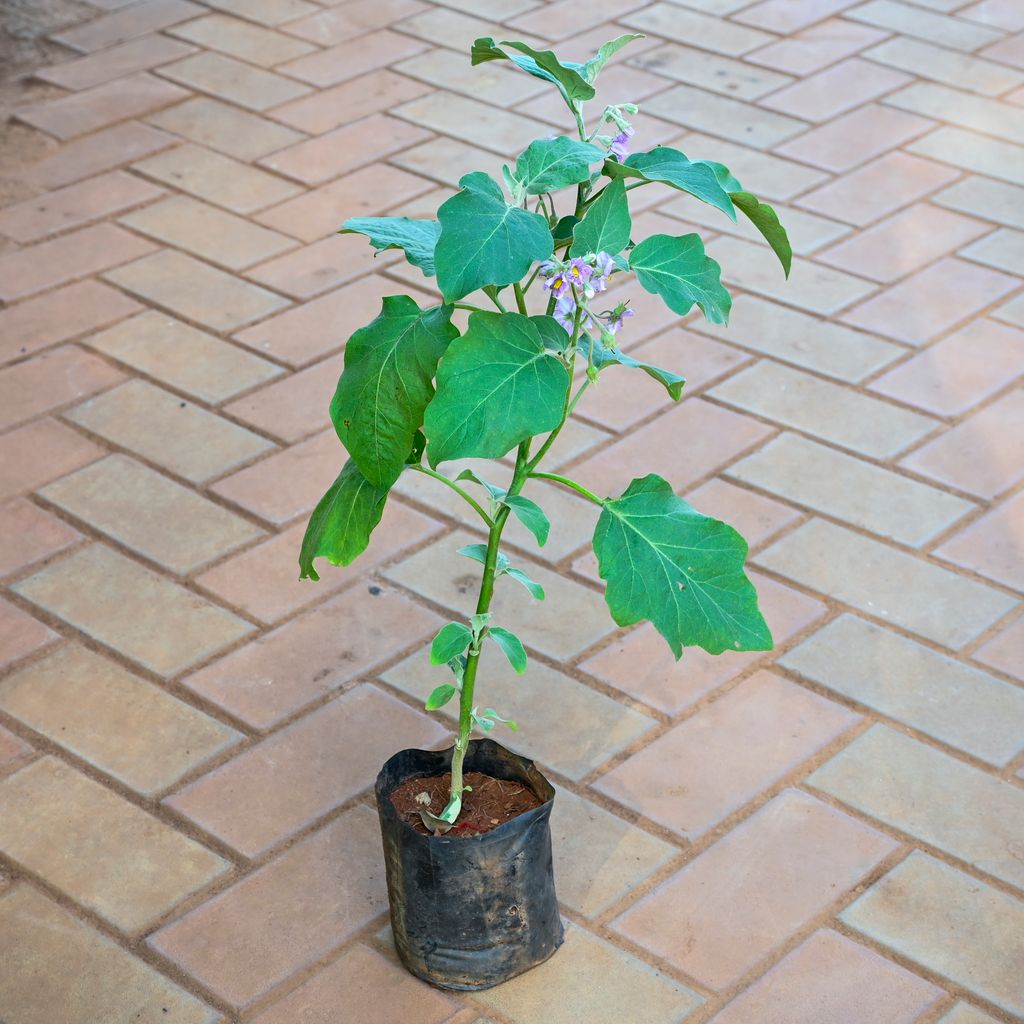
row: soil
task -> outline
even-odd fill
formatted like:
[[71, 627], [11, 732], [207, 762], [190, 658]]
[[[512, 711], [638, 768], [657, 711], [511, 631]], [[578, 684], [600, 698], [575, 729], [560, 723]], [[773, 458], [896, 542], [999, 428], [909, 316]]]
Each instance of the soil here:
[[[479, 836], [532, 809], [541, 806], [542, 802], [532, 790], [515, 781], [494, 778], [479, 772], [469, 772], [464, 775], [464, 783], [473, 789], [464, 793], [461, 812], [454, 827], [446, 834], [451, 837], [468, 838]], [[419, 811], [426, 809], [438, 816], [447, 804], [450, 796], [451, 774], [447, 773], [440, 776], [411, 778], [402, 783], [391, 793], [390, 798], [401, 818], [422, 835], [435, 834], [423, 824]], [[429, 796], [431, 802], [417, 801], [416, 797], [424, 793]]]

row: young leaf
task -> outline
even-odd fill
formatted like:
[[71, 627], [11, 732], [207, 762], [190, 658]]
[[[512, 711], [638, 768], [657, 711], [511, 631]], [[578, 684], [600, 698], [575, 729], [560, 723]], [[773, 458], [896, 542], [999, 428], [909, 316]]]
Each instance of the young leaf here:
[[713, 171], [720, 186], [730, 195], [734, 192], [743, 191], [743, 187], [726, 166], [718, 162], [706, 160], [695, 161], [708, 167]]
[[678, 660], [684, 646], [697, 645], [715, 655], [727, 650], [771, 650], [772, 637], [758, 609], [756, 591], [742, 571], [748, 545], [732, 527], [701, 514], [676, 495], [667, 481], [654, 474], [633, 481], [621, 497], [606, 500], [592, 539], [601, 578], [607, 580], [606, 600], [615, 622], [623, 627], [648, 619], [663, 636]]
[[432, 381], [439, 361], [458, 331], [451, 323], [452, 307], [444, 306], [423, 310], [407, 295], [384, 297], [381, 313], [372, 323], [354, 333], [345, 348], [345, 366], [329, 409], [337, 434], [367, 479], [377, 486], [388, 487], [398, 478], [415, 444], [417, 430], [421, 427], [425, 408], [435, 392]]
[[373, 530], [381, 518], [389, 489], [373, 485], [365, 478], [354, 461], [350, 459], [310, 516], [301, 545], [299, 559], [300, 579], [321, 579], [314, 567], [314, 558], [324, 557], [333, 565], [346, 566], [356, 559], [366, 548]]
[[504, 503], [509, 506], [516, 517], [532, 534], [541, 548], [545, 545], [550, 531], [550, 521], [541, 508], [530, 499], [518, 495], [504, 498]]
[[401, 249], [405, 252], [408, 262], [420, 268], [428, 278], [435, 275], [434, 252], [440, 232], [440, 224], [436, 221], [395, 217], [391, 218], [352, 218], [345, 221], [338, 234], [355, 233], [366, 235], [377, 254], [390, 249]]
[[561, 420], [570, 376], [563, 362], [546, 347], [537, 326], [519, 313], [472, 312], [465, 335], [451, 344], [437, 371], [437, 391], [424, 413], [424, 431], [428, 439], [426, 454], [431, 467], [448, 460], [469, 457], [500, 458], [526, 438], [554, 429]]
[[500, 627], [491, 627], [488, 634], [499, 646], [505, 654], [509, 662], [517, 674], [523, 674], [527, 667], [527, 656], [523, 645], [518, 637], [510, 631]]
[[542, 586], [534, 581], [524, 572], [517, 568], [507, 566], [500, 572], [507, 575], [518, 582], [527, 589], [536, 600], [545, 600], [545, 592]]
[[734, 203], [750, 220], [767, 241], [778, 257], [787, 279], [791, 270], [792, 250], [786, 231], [781, 224], [775, 211], [772, 207], [759, 201], [756, 196], [746, 192], [735, 192], [730, 195]]
[[565, 330], [553, 317], [545, 315], [534, 315], [529, 318], [531, 323], [536, 327], [546, 348], [552, 352], [561, 354], [567, 349], [569, 342], [569, 336]]
[[473, 640], [473, 632], [463, 623], [451, 622], [443, 626], [434, 638], [431, 647], [430, 660], [433, 665], [444, 664], [454, 659], [464, 651]]
[[629, 244], [632, 227], [624, 180], [616, 179], [607, 185], [588, 209], [584, 217], [574, 228], [570, 257], [581, 257], [591, 253], [606, 252], [614, 256], [622, 251]]
[[465, 469], [456, 477], [456, 481], [470, 481], [487, 490], [488, 492], [495, 501], [501, 501], [506, 496], [506, 490], [483, 480], [472, 469]]
[[455, 695], [458, 692], [455, 687], [449, 684], [442, 684], [434, 689], [429, 696], [425, 704], [425, 709], [429, 711], [436, 711], [448, 703]]
[[545, 217], [508, 204], [496, 183], [482, 172], [475, 172], [460, 179], [461, 191], [442, 204], [437, 213], [441, 228], [434, 254], [438, 284], [446, 302], [453, 302], [486, 285], [504, 286], [520, 280], [535, 262], [547, 259], [553, 253], [553, 239]]
[[640, 33], [623, 34], [602, 45], [595, 56], [586, 61], [582, 69], [583, 76], [588, 82], [593, 83], [608, 60], [616, 53], [631, 42], [646, 37]]
[[673, 400], [678, 401], [686, 382], [684, 377], [636, 359], [616, 348], [604, 344], [601, 339], [592, 337], [590, 343], [593, 349], [583, 346], [589, 351], [591, 364], [599, 371], [607, 366], [616, 364], [641, 370], [664, 386]]
[[516, 177], [528, 195], [537, 195], [550, 192], [589, 180], [590, 174], [590, 165], [604, 158], [605, 152], [596, 146], [562, 136], [551, 139], [542, 139], [533, 141], [516, 160]]
[[[555, 84], [570, 107], [577, 103], [592, 99], [596, 91], [582, 74], [583, 65], [561, 63], [552, 51], [539, 51], [522, 42], [503, 41], [496, 45], [492, 37], [482, 37], [475, 40], [471, 50], [471, 64], [475, 66], [486, 61], [506, 59], [533, 76]], [[518, 52], [508, 53], [504, 48]]]
[[498, 714], [493, 708], [488, 707], [484, 709], [484, 716], [486, 716], [493, 722], [500, 722], [514, 731], [519, 729], [517, 723], [511, 720], [505, 719]]
[[640, 283], [647, 291], [660, 295], [671, 310], [682, 316], [688, 312], [696, 302], [709, 322], [726, 324], [731, 306], [731, 297], [721, 284], [719, 264], [705, 255], [704, 247], [699, 235], [691, 234], [679, 237], [660, 234], [651, 236], [630, 250], [629, 262]]
[[634, 177], [653, 182], [661, 182], [695, 197], [722, 210], [735, 222], [736, 216], [734, 205], [729, 195], [719, 182], [714, 169], [705, 163], [698, 161], [691, 161], [681, 152], [672, 148], [659, 146], [650, 151], [629, 156], [623, 165], [611, 160], [605, 162], [604, 171], [611, 177]]

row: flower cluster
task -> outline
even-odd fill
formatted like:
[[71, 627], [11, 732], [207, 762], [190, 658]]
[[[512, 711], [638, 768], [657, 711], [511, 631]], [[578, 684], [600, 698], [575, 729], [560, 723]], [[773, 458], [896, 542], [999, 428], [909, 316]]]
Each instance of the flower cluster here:
[[539, 267], [545, 278], [544, 288], [556, 298], [553, 317], [569, 334], [573, 332], [579, 309], [581, 326], [585, 331], [599, 325], [603, 333], [607, 332], [614, 336], [620, 329], [624, 320], [635, 314], [623, 302], [608, 312], [596, 314], [588, 308], [587, 302], [607, 289], [610, 276], [617, 270], [613, 257], [607, 251], [582, 257], [575, 257], [567, 261], [548, 260]]
[[633, 128], [627, 124], [622, 126], [620, 133], [613, 138], [609, 144], [609, 153], [617, 159], [620, 163], [624, 162], [629, 153], [628, 143], [631, 138], [634, 134]]

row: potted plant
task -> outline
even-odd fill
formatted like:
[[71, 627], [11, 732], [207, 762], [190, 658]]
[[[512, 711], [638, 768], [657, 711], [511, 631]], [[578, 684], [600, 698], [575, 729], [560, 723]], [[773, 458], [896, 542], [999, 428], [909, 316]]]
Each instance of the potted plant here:
[[[398, 249], [429, 278], [435, 276], [442, 303], [424, 309], [406, 295], [385, 296], [379, 316], [350, 337], [330, 415], [349, 460], [310, 517], [299, 557], [302, 578], [318, 579], [315, 558], [347, 566], [365, 549], [400, 474], [424, 473], [460, 496], [479, 518], [488, 539], [452, 554], [480, 563], [480, 595], [466, 620], [446, 624], [432, 641], [430, 660], [448, 671], [425, 704], [430, 712], [458, 700], [458, 735], [447, 751], [401, 750], [384, 765], [376, 784], [395, 944], [406, 967], [429, 982], [455, 989], [486, 988], [544, 961], [563, 939], [552, 879], [549, 821], [554, 789], [532, 764], [487, 737], [498, 723], [517, 728], [478, 698], [478, 665], [484, 644], [497, 645], [518, 673], [528, 668], [524, 644], [489, 611], [495, 586], [522, 585], [539, 601], [545, 594], [501, 549], [502, 531], [513, 515], [544, 545], [550, 525], [544, 511], [527, 494], [531, 480], [544, 479], [571, 489], [601, 509], [592, 541], [609, 609], [618, 626], [650, 620], [679, 658], [687, 645], [711, 652], [769, 650], [773, 642], [743, 568], [748, 545], [734, 529], [693, 509], [660, 476], [639, 474], [621, 495], [603, 496], [542, 466], [571, 414], [603, 372], [617, 366], [645, 372], [679, 399], [685, 380], [675, 373], [635, 360], [618, 346], [619, 333], [633, 312], [625, 303], [602, 309], [602, 292], [619, 275], [630, 275], [682, 317], [696, 305], [711, 322], [726, 323], [731, 300], [698, 234], [633, 239], [628, 193], [656, 181], [686, 193], [736, 220], [738, 210], [765, 236], [788, 276], [792, 251], [775, 212], [743, 189], [726, 167], [664, 147], [628, 154], [635, 104], [610, 105], [588, 132], [583, 107], [605, 62], [637, 35], [624, 35], [606, 44], [586, 63], [570, 63], [520, 42], [475, 41], [471, 63], [502, 59], [556, 87], [575, 118], [579, 138], [553, 137], [532, 142], [498, 182], [484, 172], [467, 173], [433, 220], [361, 218], [346, 221], [341, 231], [364, 234], [377, 251]], [[452, 479], [437, 467], [465, 458], [516, 459], [508, 487], [500, 487], [468, 469]], [[469, 313], [462, 332], [452, 321], [457, 309]], [[544, 312], [530, 315], [539, 293]]]

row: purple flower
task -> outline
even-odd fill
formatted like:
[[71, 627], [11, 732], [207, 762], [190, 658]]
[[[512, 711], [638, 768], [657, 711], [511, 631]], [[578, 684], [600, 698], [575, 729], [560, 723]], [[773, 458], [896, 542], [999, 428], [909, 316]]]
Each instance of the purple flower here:
[[565, 329], [567, 333], [571, 334], [573, 330], [575, 321], [576, 305], [575, 300], [570, 292], [560, 297], [557, 302], [553, 314], [554, 319]]
[[577, 257], [570, 260], [566, 275], [573, 285], [582, 286], [588, 282], [593, 274], [593, 269], [582, 257]]
[[634, 134], [634, 129], [626, 124], [622, 129], [618, 135], [613, 138], [609, 146], [609, 152], [621, 162], [629, 155], [629, 140]]
[[607, 328], [613, 336], [617, 334], [622, 327], [624, 320], [634, 316], [635, 312], [623, 304], [619, 304], [609, 315], [607, 323]]

